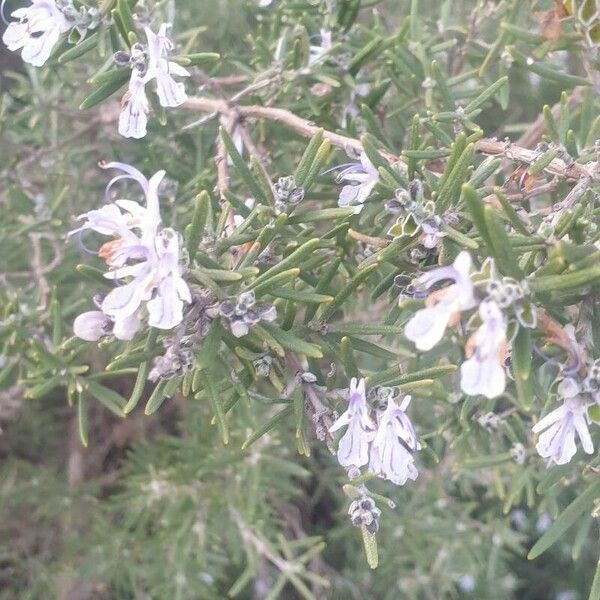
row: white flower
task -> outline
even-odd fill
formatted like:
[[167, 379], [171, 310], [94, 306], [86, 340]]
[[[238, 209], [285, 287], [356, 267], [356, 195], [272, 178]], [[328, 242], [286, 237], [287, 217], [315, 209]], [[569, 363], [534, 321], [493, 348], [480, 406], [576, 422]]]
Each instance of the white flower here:
[[504, 364], [507, 352], [506, 328], [507, 324], [506, 318], [496, 303], [490, 299], [480, 304], [479, 309], [482, 324], [468, 341], [466, 353], [469, 358], [461, 365], [461, 388], [466, 395], [483, 395], [490, 399], [499, 395], [504, 391], [506, 380]]
[[189, 76], [190, 74], [186, 69], [174, 62], [168, 61], [168, 52], [172, 50], [174, 46], [172, 42], [166, 35], [169, 24], [163, 23], [160, 27], [158, 34], [154, 34], [149, 28], [145, 27], [148, 44], [149, 61], [147, 75], [148, 80], [155, 78], [157, 85], [157, 92], [161, 106], [166, 107], [178, 107], [187, 100], [184, 84], [173, 79], [172, 74], [180, 76]]
[[188, 286], [182, 277], [179, 265], [179, 235], [171, 229], [164, 229], [157, 233], [152, 246], [148, 246], [146, 260], [111, 271], [104, 276], [116, 280], [132, 277], [131, 281], [112, 290], [105, 298], [101, 306], [103, 312], [115, 320], [123, 319], [134, 314], [143, 302], [147, 302], [148, 324], [159, 329], [171, 329], [180, 323], [183, 317], [183, 302], [191, 302], [191, 294]]
[[150, 326], [162, 329], [171, 329], [180, 323], [183, 318], [183, 308], [184, 302], [191, 303], [191, 295], [189, 287], [181, 275], [181, 269], [179, 264], [180, 250], [180, 235], [172, 229], [163, 229], [156, 238], [157, 263], [153, 265], [154, 271], [154, 282], [158, 282], [154, 296], [147, 304], [149, 316], [148, 322]]
[[21, 56], [24, 61], [34, 66], [42, 66], [48, 59], [61, 34], [67, 32], [72, 26], [57, 6], [54, 0], [32, 0], [30, 6], [15, 10], [12, 14], [18, 21], [9, 24], [2, 38], [9, 50], [16, 51], [22, 48]]
[[579, 386], [570, 384], [575, 382], [567, 378], [559, 388], [559, 394], [563, 396], [563, 404], [541, 419], [532, 429], [533, 433], [540, 433], [536, 449], [541, 456], [549, 459], [549, 464], [554, 463], [560, 465], [568, 463], [577, 451], [575, 439], [576, 432], [586, 453], [592, 454], [594, 450], [588, 427], [587, 406], [577, 394]]
[[357, 214], [362, 211], [363, 205], [371, 193], [377, 183], [379, 178], [379, 174], [377, 170], [368, 158], [365, 153], [361, 153], [360, 158], [360, 164], [356, 164], [349, 167], [340, 173], [337, 179], [341, 182], [350, 182], [342, 188], [338, 200], [338, 206], [343, 207], [354, 207], [354, 213]]
[[309, 66], [315, 63], [331, 48], [332, 44], [332, 34], [330, 30], [320, 29], [320, 45], [310, 45], [309, 50], [309, 57], [308, 62]]
[[134, 201], [122, 199], [95, 211], [91, 211], [79, 217], [86, 222], [75, 231], [93, 230], [105, 235], [113, 235], [117, 237], [101, 246], [99, 254], [111, 269], [104, 276], [121, 284], [107, 294], [101, 304], [101, 313], [80, 320], [77, 324], [78, 330], [89, 339], [98, 339], [97, 332], [107, 328], [106, 322], [102, 322], [100, 315], [107, 317], [114, 323], [113, 332], [117, 337], [123, 326], [128, 333], [127, 325], [145, 301], [148, 314], [148, 325], [162, 329], [170, 329], [182, 322], [184, 302], [191, 302], [191, 294], [188, 286], [182, 277], [179, 263], [180, 251], [180, 236], [171, 229], [162, 229], [159, 208], [158, 187], [166, 172], [160, 170], [148, 181], [137, 169], [121, 163], [107, 163], [104, 168], [118, 168], [123, 173], [110, 180], [107, 190], [116, 182], [123, 179], [132, 179], [140, 184], [146, 198], [145, 208]]
[[[100, 165], [104, 168], [117, 169], [124, 172], [111, 180], [107, 187], [107, 193], [115, 182], [125, 179], [132, 179], [140, 184], [146, 197], [147, 204], [145, 208], [133, 200], [119, 199], [98, 209], [80, 215], [77, 219], [85, 221], [82, 226], [72, 231], [69, 235], [88, 230], [95, 231], [103, 235], [112, 235], [117, 238], [102, 245], [98, 254], [111, 267], [122, 267], [128, 259], [146, 259], [149, 254], [149, 246], [152, 246], [161, 222], [159, 209], [158, 188], [165, 174], [165, 171], [159, 171], [148, 180], [136, 169], [123, 163], [114, 162]], [[140, 235], [135, 234], [132, 229], [140, 230]]]
[[337, 457], [341, 466], [348, 467], [353, 466], [357, 468], [367, 464], [369, 460], [369, 443], [373, 438], [375, 425], [369, 416], [365, 393], [365, 382], [352, 377], [349, 390], [348, 408], [330, 427], [329, 432], [334, 432], [347, 425], [347, 429], [339, 442]]
[[419, 450], [421, 446], [417, 441], [414, 427], [405, 412], [411, 400], [411, 396], [406, 396], [399, 406], [392, 398], [388, 399], [388, 404], [379, 421], [377, 432], [374, 437], [370, 454], [369, 471], [376, 473], [398, 485], [404, 485], [408, 479], [415, 480], [418, 475], [412, 452]]
[[[233, 217], [233, 220], [236, 227], [238, 227], [245, 221], [245, 217], [239, 214], [235, 214]], [[252, 209], [254, 208], [256, 202], [254, 198], [252, 197], [248, 197], [244, 202], [244, 204], [247, 208]]]
[[122, 107], [119, 119], [118, 131], [122, 136], [137, 139], [143, 138], [147, 132], [147, 126], [149, 107], [149, 103], [146, 95], [145, 88], [146, 84], [149, 80], [148, 74], [142, 76], [138, 67], [134, 66], [131, 73], [128, 89], [123, 98], [121, 103]]
[[73, 328], [75, 335], [84, 340], [89, 341], [96, 341], [101, 338], [112, 333], [117, 339], [124, 340], [131, 340], [140, 328], [141, 323], [138, 317], [134, 314], [121, 320], [115, 321], [111, 320], [106, 314], [101, 311], [89, 311], [77, 316], [73, 324]]
[[422, 351], [430, 350], [441, 340], [447, 326], [455, 324], [459, 318], [460, 312], [474, 307], [476, 303], [473, 284], [470, 279], [469, 274], [471, 263], [471, 258], [469, 254], [463, 251], [456, 258], [452, 266], [440, 267], [427, 272], [416, 280], [415, 286], [421, 289], [428, 289], [436, 283], [445, 280], [452, 280], [452, 284], [442, 289], [430, 293], [426, 301], [426, 307], [418, 311], [408, 322], [405, 329], [405, 335], [409, 340], [413, 341], [418, 349]]

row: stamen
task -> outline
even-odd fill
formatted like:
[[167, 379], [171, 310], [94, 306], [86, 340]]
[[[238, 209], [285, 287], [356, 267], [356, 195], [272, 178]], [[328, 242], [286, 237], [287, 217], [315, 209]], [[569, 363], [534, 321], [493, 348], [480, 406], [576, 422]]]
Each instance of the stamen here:
[[0, 5], [0, 18], [3, 22], [3, 23], [8, 26], [12, 23], [6, 19], [4, 12], [5, 4], [6, 4], [6, 0], [1, 0]]
[[90, 231], [83, 230], [74, 233], [71, 237], [74, 241], [76, 246], [81, 252], [92, 255], [97, 256], [99, 252], [90, 249], [86, 246], [83, 241], [84, 236]]
[[345, 169], [352, 166], [359, 166], [359, 163], [351, 162], [334, 166], [320, 173], [320, 176], [322, 176], [339, 169]]

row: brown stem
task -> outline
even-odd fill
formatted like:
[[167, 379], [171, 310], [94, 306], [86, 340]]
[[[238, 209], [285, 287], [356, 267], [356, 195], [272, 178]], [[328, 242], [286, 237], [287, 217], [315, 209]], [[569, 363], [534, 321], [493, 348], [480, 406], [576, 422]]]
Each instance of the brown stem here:
[[[304, 137], [312, 137], [321, 129], [312, 122], [302, 118], [284, 109], [254, 105], [243, 105], [232, 107], [226, 101], [202, 97], [193, 97], [188, 99], [186, 106], [191, 109], [211, 113], [215, 112], [223, 114], [236, 114], [240, 117], [264, 119], [280, 123]], [[333, 145], [344, 150], [351, 150], [359, 154], [364, 150], [359, 140], [325, 130], [324, 137]], [[398, 162], [398, 158], [388, 152], [380, 152], [391, 163]]]
[[[287, 110], [279, 108], [255, 105], [233, 105], [224, 100], [201, 97], [190, 97], [185, 105], [190, 109], [203, 112], [225, 114], [245, 118], [253, 118], [264, 119], [280, 123], [304, 137], [312, 137], [320, 128], [314, 123], [306, 119], [302, 118]], [[510, 142], [489, 138], [482, 138], [475, 143], [475, 150], [483, 154], [497, 156], [503, 156], [513, 161], [528, 164], [534, 163], [539, 157], [539, 153]], [[600, 170], [597, 162], [592, 162], [585, 165], [574, 163], [568, 164], [560, 158], [556, 158], [544, 169], [548, 173], [569, 180], [579, 181], [583, 178], [597, 179], [600, 174]], [[363, 151], [362, 143], [356, 139], [325, 130], [324, 137], [333, 145], [344, 150], [351, 150], [358, 154]], [[386, 151], [380, 151], [381, 155], [392, 164], [403, 165], [400, 158]]]

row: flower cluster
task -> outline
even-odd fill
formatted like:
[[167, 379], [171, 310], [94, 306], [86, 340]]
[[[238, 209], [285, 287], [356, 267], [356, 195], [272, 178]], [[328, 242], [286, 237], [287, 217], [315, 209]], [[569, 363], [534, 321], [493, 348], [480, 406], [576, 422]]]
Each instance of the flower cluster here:
[[285, 177], [280, 177], [273, 187], [276, 201], [275, 203], [275, 207], [278, 212], [284, 212], [300, 203], [304, 197], [304, 190], [302, 187], [298, 187], [293, 176], [289, 176]]
[[147, 114], [150, 108], [146, 92], [146, 85], [155, 79], [158, 99], [161, 107], [176, 107], [182, 105], [187, 99], [184, 84], [173, 79], [173, 75], [182, 76], [190, 76], [189, 72], [177, 63], [168, 60], [168, 54], [174, 47], [173, 43], [167, 36], [167, 31], [170, 25], [163, 22], [156, 35], [148, 26], [144, 29], [147, 39], [147, 46], [137, 43], [132, 46], [130, 54], [125, 57], [131, 68], [131, 74], [127, 91], [122, 99], [122, 108], [119, 119], [119, 133], [125, 137], [138, 139], [144, 137], [147, 132]]
[[353, 525], [357, 527], [365, 527], [367, 531], [373, 535], [379, 530], [379, 518], [381, 514], [381, 510], [376, 505], [372, 498], [365, 494], [351, 502], [348, 510], [348, 514]]
[[31, 0], [30, 6], [17, 9], [11, 13], [17, 21], [9, 23], [2, 39], [9, 50], [14, 51], [21, 50], [22, 60], [34, 66], [39, 67], [45, 64], [62, 35], [72, 30], [76, 31], [79, 35], [79, 42], [86, 36], [87, 30], [96, 28], [99, 21], [99, 14], [97, 9], [91, 8], [87, 9], [83, 7], [79, 10], [75, 8], [70, 0]]
[[180, 235], [171, 228], [162, 228], [159, 207], [158, 187], [164, 176], [165, 171], [159, 171], [148, 180], [136, 169], [126, 164], [113, 162], [101, 166], [122, 171], [107, 185], [107, 195], [114, 183], [124, 180], [133, 180], [139, 184], [147, 200], [145, 207], [132, 200], [121, 199], [77, 217], [85, 223], [70, 234], [92, 231], [114, 238], [101, 246], [98, 255], [105, 260], [109, 269], [105, 277], [120, 284], [98, 302], [98, 310], [84, 313], [76, 318], [74, 324], [75, 335], [92, 342], [111, 333], [119, 339], [131, 340], [142, 325], [142, 307], [146, 309], [148, 326], [170, 330], [182, 321], [184, 302], [192, 302], [188, 285], [181, 276], [180, 255]]
[[[498, 278], [491, 260], [486, 260], [479, 272], [473, 273], [471, 256], [463, 250], [456, 258], [451, 266], [438, 267], [426, 272], [413, 283], [412, 288], [416, 293], [428, 292], [425, 308], [418, 311], [406, 324], [405, 335], [420, 351], [428, 351], [441, 341], [447, 328], [459, 324], [461, 313], [477, 307], [477, 313], [470, 322], [477, 323], [477, 330], [468, 338], [465, 349], [466, 360], [461, 367], [461, 390], [468, 395], [482, 395], [493, 398], [503, 393], [506, 383], [505, 363], [508, 351], [509, 320], [508, 315], [513, 316], [515, 325], [526, 327], [536, 327], [535, 313], [527, 300], [528, 290], [527, 285], [510, 278]], [[432, 290], [435, 285], [445, 281], [452, 282], [445, 287]]]
[[[418, 474], [414, 461], [413, 453], [421, 449], [414, 428], [406, 413], [411, 397], [406, 395], [399, 405], [393, 390], [385, 390], [383, 406], [370, 407], [367, 401], [364, 379], [352, 378], [348, 392], [348, 408], [329, 428], [330, 434], [346, 426], [346, 431], [339, 441], [337, 456], [340, 465], [347, 468], [360, 468], [368, 465], [368, 471], [399, 485], [404, 485], [408, 479], [415, 480]], [[375, 418], [370, 414], [375, 411]]]
[[548, 467], [553, 464], [560, 465], [568, 463], [576, 453], [577, 449], [575, 438], [575, 433], [579, 437], [583, 450], [588, 454], [592, 454], [594, 450], [588, 427], [590, 420], [588, 413], [588, 408], [600, 403], [599, 385], [600, 381], [600, 359], [588, 366], [586, 377], [568, 376], [562, 379], [557, 387], [557, 396], [563, 403], [537, 422], [532, 431], [539, 436], [536, 448], [540, 456], [548, 459]]
[[368, 198], [373, 190], [379, 179], [379, 172], [371, 162], [364, 152], [360, 154], [360, 162], [351, 164], [338, 174], [336, 179], [338, 183], [345, 182], [338, 199], [338, 206], [343, 208], [350, 207], [354, 207], [354, 213], [357, 214], [362, 211], [364, 203]]
[[441, 239], [446, 235], [441, 229], [443, 221], [447, 222], [451, 220], [449, 215], [440, 216], [435, 214], [435, 203], [430, 200], [425, 200], [423, 196], [423, 186], [419, 180], [412, 182], [408, 190], [400, 189], [396, 191], [395, 198], [386, 203], [385, 208], [387, 212], [393, 215], [399, 215], [395, 224], [389, 229], [388, 234], [393, 237], [407, 236], [411, 237], [418, 234], [421, 245], [428, 250], [436, 248], [439, 244]]
[[236, 303], [229, 300], [225, 300], [219, 303], [215, 316], [218, 314], [227, 322], [232, 333], [236, 337], [242, 337], [248, 334], [250, 328], [262, 321], [268, 322], [272, 322], [277, 318], [277, 314], [275, 306], [267, 303], [256, 305], [255, 293], [252, 291], [241, 293]]

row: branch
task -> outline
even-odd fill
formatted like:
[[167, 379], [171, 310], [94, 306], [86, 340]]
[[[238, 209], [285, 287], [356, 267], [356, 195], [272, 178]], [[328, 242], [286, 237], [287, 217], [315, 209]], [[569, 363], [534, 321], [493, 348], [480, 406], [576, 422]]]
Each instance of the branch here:
[[[190, 109], [203, 112], [235, 115], [239, 118], [256, 118], [277, 122], [289, 128], [304, 137], [312, 137], [320, 128], [312, 122], [284, 109], [255, 105], [233, 105], [224, 100], [214, 99], [203, 97], [190, 97], [185, 105]], [[475, 150], [485, 155], [503, 156], [513, 161], [528, 164], [534, 163], [540, 156], [538, 152], [525, 148], [513, 143], [490, 138], [484, 138], [477, 141], [475, 145]], [[591, 162], [584, 165], [573, 162], [568, 164], [560, 158], [556, 158], [544, 169], [548, 173], [567, 180], [578, 181], [582, 179], [597, 180], [600, 174], [600, 169], [597, 162]], [[325, 130], [324, 138], [329, 140], [331, 144], [344, 150], [352, 150], [358, 153], [363, 151], [362, 143], [356, 139]], [[400, 158], [386, 151], [380, 151], [381, 155], [392, 164], [403, 164]]]
[[[280, 123], [304, 137], [313, 137], [320, 128], [312, 122], [302, 118], [284, 109], [254, 105], [248, 105], [232, 106], [225, 101], [203, 97], [193, 97], [188, 99], [186, 106], [190, 109], [208, 113], [235, 114], [239, 117], [264, 119]], [[364, 150], [359, 140], [326, 130], [323, 137], [330, 141], [332, 145], [345, 150], [349, 149], [359, 153]], [[398, 158], [387, 152], [382, 151], [381, 154], [391, 163], [399, 162]]]

